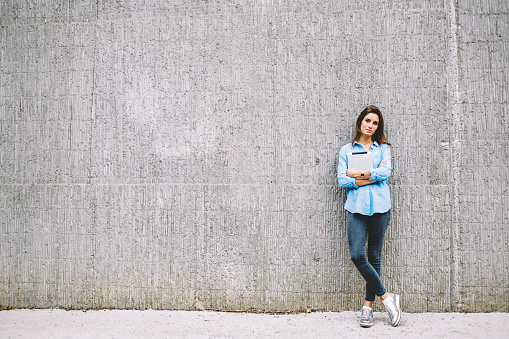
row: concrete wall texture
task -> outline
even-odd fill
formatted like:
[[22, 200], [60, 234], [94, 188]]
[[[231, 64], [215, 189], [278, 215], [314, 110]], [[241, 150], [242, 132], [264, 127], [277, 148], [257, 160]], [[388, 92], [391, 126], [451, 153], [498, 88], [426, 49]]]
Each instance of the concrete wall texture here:
[[402, 294], [405, 311], [509, 311], [509, 136], [509, 2], [505, 0], [262, 0], [42, 1], [3, 0], [0, 5], [0, 222], [0, 307], [72, 308], [201, 309], [280, 311], [359, 309], [365, 284], [350, 260], [346, 238], [345, 191], [337, 185], [336, 170], [339, 147], [351, 140], [356, 115], [368, 104], [377, 105], [384, 111], [393, 158], [393, 174], [390, 180], [393, 215], [384, 248], [383, 276], [388, 289]]

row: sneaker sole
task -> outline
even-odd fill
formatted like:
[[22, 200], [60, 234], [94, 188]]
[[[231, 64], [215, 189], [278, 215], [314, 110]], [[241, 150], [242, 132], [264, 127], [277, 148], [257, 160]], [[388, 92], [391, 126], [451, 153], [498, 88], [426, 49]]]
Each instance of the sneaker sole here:
[[374, 324], [373, 322], [369, 323], [362, 323], [361, 321], [360, 325], [361, 327], [368, 328], [373, 326]]
[[396, 321], [391, 325], [395, 327], [399, 325], [401, 318], [401, 312], [402, 314], [400, 303], [400, 296], [396, 294], [394, 297], [395, 297], [395, 302], [398, 312], [397, 318]]

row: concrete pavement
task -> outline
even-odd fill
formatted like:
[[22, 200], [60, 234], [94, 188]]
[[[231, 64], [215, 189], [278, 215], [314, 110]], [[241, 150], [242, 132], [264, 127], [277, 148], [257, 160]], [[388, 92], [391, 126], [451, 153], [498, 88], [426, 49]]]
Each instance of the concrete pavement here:
[[319, 312], [283, 315], [201, 311], [163, 311], [149, 310], [145, 311], [125, 310], [69, 311], [56, 309], [46, 310], [23, 310], [0, 311], [0, 338], [290, 338], [303, 337], [334, 338], [357, 338], [361, 337], [378, 338], [501, 338], [509, 336], [509, 313], [404, 313], [400, 326], [396, 328], [389, 325], [386, 313], [374, 312], [375, 325], [368, 329], [362, 328], [358, 325], [360, 312], [347, 311], [343, 312]]

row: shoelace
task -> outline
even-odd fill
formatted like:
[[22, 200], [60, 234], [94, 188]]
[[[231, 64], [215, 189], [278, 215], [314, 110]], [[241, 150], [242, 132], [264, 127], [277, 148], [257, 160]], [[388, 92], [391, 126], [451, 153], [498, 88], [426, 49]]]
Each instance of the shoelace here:
[[362, 313], [361, 317], [369, 317], [369, 310], [365, 308], [362, 309]]

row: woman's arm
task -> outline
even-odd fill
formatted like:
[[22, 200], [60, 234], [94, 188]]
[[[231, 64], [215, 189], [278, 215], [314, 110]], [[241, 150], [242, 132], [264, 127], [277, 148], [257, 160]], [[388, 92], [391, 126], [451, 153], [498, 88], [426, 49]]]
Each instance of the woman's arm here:
[[390, 175], [392, 170], [391, 157], [391, 151], [389, 146], [385, 144], [381, 144], [381, 160], [385, 161], [384, 165], [379, 167], [375, 169], [369, 169], [370, 177], [368, 177], [372, 180], [383, 182], [387, 181]]
[[357, 179], [355, 182], [357, 186], [362, 187], [360, 186], [365, 186], [367, 185], [376, 183], [378, 181], [371, 180], [361, 179]]
[[347, 152], [345, 148], [344, 147], [340, 149], [339, 155], [337, 175], [339, 186], [345, 188], [358, 188], [356, 181], [354, 178], [347, 176]]
[[[371, 174], [368, 170], [364, 170], [364, 177], [362, 177], [362, 171], [360, 170], [347, 170], [346, 175], [349, 177], [364, 180], [370, 179], [371, 178]], [[386, 160], [382, 160], [378, 168], [385, 166], [387, 163], [387, 161]], [[373, 181], [377, 181], [375, 180], [370, 180]]]

